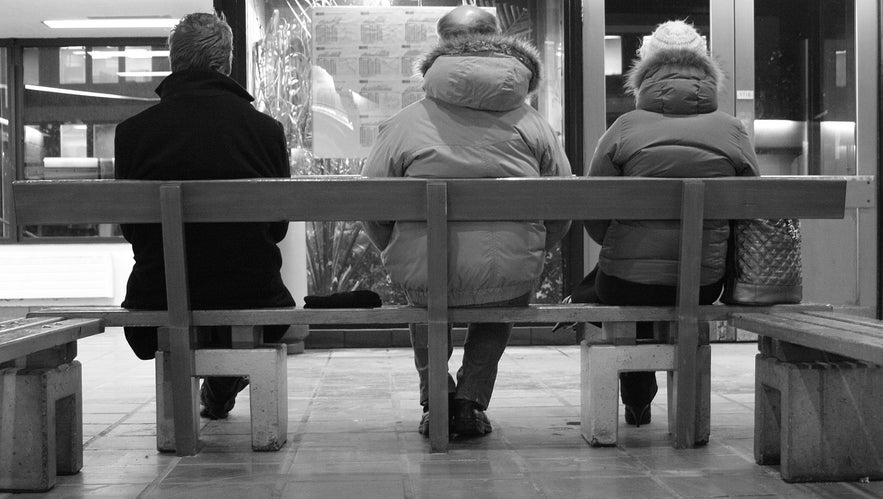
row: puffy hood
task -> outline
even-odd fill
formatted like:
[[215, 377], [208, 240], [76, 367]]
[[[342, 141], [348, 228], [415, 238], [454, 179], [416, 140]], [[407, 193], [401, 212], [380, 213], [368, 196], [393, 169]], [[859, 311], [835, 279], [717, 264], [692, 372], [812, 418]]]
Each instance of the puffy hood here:
[[529, 43], [514, 37], [499, 35], [473, 35], [457, 38], [441, 43], [429, 52], [417, 65], [424, 78], [424, 89], [428, 97], [459, 106], [485, 110], [503, 111], [513, 109], [523, 104], [528, 95], [538, 88], [541, 77], [541, 65], [538, 53]]
[[672, 114], [692, 114], [712, 112], [717, 109], [717, 92], [722, 89], [725, 77], [719, 65], [708, 54], [699, 54], [693, 50], [672, 50], [658, 51], [645, 59], [637, 59], [628, 74], [625, 87], [628, 92], [636, 96], [637, 107], [641, 109]]

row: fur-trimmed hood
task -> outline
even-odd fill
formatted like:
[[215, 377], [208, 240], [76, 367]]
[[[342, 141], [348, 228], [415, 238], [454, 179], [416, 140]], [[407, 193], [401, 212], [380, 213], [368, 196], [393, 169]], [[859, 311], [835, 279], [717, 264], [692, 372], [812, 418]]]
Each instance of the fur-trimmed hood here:
[[431, 50], [418, 62], [417, 69], [424, 77], [424, 89], [429, 97], [465, 107], [499, 111], [512, 109], [522, 104], [528, 95], [537, 89], [541, 80], [542, 68], [537, 50], [528, 43], [515, 37], [500, 35], [470, 35], [443, 42]]
[[637, 59], [627, 75], [625, 88], [628, 93], [635, 95], [638, 108], [661, 112], [673, 112], [677, 114], [689, 114], [695, 112], [709, 112], [717, 109], [717, 94], [723, 87], [725, 76], [719, 65], [711, 56], [690, 50], [669, 50], [657, 52], [645, 59]]

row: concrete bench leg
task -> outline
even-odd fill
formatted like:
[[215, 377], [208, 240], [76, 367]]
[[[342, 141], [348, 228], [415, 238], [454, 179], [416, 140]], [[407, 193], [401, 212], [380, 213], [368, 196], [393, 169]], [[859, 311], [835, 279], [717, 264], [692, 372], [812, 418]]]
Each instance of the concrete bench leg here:
[[281, 448], [287, 440], [288, 407], [287, 390], [287, 347], [282, 343], [249, 350], [237, 349], [205, 349], [196, 351], [196, 374], [200, 376], [247, 376], [249, 380], [252, 438], [252, 448], [256, 451], [275, 451]]
[[675, 347], [671, 345], [630, 345], [626, 346], [594, 345], [583, 342], [581, 348], [581, 432], [584, 439], [592, 446], [615, 446], [617, 441], [619, 396], [619, 372], [644, 370], [665, 371], [673, 369]]
[[[675, 345], [593, 345], [583, 341], [581, 348], [581, 432], [584, 439], [592, 446], [615, 446], [617, 442], [619, 397], [619, 372], [638, 370], [669, 371], [669, 387], [674, 386]], [[697, 355], [697, 384], [696, 445], [706, 444], [710, 434], [710, 346], [704, 345], [699, 347]], [[673, 428], [674, 408], [672, 397], [674, 390], [668, 389], [669, 428]]]
[[[195, 373], [199, 376], [248, 376], [249, 386], [252, 438], [252, 449], [256, 451], [274, 451], [280, 449], [287, 440], [288, 406], [287, 391], [287, 350], [285, 345], [281, 344], [254, 349], [204, 349], [195, 351]], [[162, 451], [174, 451], [174, 420], [171, 401], [171, 386], [164, 373], [169, 371], [168, 359], [157, 351], [156, 363], [157, 369], [157, 448]]]
[[883, 479], [883, 391], [883, 368], [859, 362], [785, 362], [760, 354], [756, 358], [755, 423], [755, 458], [758, 464], [779, 464], [782, 479], [789, 482], [824, 481], [851, 481], [866, 477], [873, 479]]
[[58, 367], [30, 369], [14, 368], [0, 370], [0, 490], [43, 491], [51, 489], [56, 484], [56, 474], [75, 474], [82, 468], [83, 460], [82, 425], [82, 395], [81, 364], [76, 360]]

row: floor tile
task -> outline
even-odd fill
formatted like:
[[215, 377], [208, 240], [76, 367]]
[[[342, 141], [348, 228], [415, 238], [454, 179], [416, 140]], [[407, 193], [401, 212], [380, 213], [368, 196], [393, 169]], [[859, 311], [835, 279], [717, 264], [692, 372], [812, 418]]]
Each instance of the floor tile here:
[[[711, 442], [696, 449], [672, 449], [667, 429], [666, 376], [659, 373], [660, 392], [653, 404], [653, 423], [637, 428], [620, 423], [618, 447], [592, 448], [580, 436], [579, 346], [573, 345], [538, 347], [509, 346], [502, 359], [494, 397], [487, 412], [494, 429], [487, 437], [451, 440], [448, 454], [430, 454], [428, 439], [415, 432], [420, 416], [417, 377], [410, 348], [381, 348], [314, 350], [288, 358], [288, 442], [278, 452], [252, 452], [248, 396], [243, 392], [227, 420], [201, 420], [200, 454], [184, 457], [156, 451], [154, 363], [139, 361], [130, 353], [122, 335], [111, 331], [80, 341], [78, 357], [83, 364], [84, 466], [79, 474], [58, 478], [58, 485], [47, 494], [1, 494], [0, 499], [11, 497], [131, 497], [231, 499], [246, 498], [519, 498], [712, 497], [856, 498], [883, 497], [883, 482], [790, 484], [782, 481], [775, 466], [758, 466], [753, 462], [754, 344], [713, 344], [712, 353]], [[463, 350], [457, 347], [449, 365], [453, 372], [460, 364]]]

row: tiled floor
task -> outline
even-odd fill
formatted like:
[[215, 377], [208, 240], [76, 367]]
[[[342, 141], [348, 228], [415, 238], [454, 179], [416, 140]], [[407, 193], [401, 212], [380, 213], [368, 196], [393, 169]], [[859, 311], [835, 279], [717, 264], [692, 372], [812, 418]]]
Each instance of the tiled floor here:
[[619, 448], [591, 448], [579, 437], [578, 346], [509, 347], [502, 362], [495, 395], [488, 413], [495, 431], [483, 439], [453, 441], [449, 454], [428, 454], [428, 441], [416, 432], [419, 415], [415, 375], [410, 349], [362, 349], [312, 350], [289, 358], [289, 442], [277, 453], [250, 452], [247, 392], [242, 393], [228, 421], [204, 422], [201, 439], [205, 448], [197, 456], [181, 458], [155, 451], [153, 364], [135, 360], [118, 330], [80, 342], [79, 355], [84, 374], [84, 467], [78, 475], [63, 477], [46, 497], [177, 497], [222, 499], [247, 498], [486, 498], [731, 497], [856, 498], [883, 497], [883, 482], [788, 484], [780, 479], [777, 468], [754, 465], [752, 454], [754, 344], [714, 344], [713, 349], [711, 442], [703, 448], [676, 451], [668, 445], [665, 417], [664, 375], [651, 426], [621, 428]]

